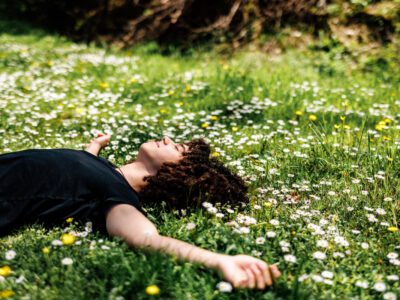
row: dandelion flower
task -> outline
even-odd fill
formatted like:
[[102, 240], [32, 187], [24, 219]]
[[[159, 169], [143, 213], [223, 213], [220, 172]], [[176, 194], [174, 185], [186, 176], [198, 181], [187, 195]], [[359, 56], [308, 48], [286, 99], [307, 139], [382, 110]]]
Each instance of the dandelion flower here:
[[14, 295], [14, 292], [11, 290], [3, 290], [1, 291], [0, 292], [0, 298], [8, 298]]
[[231, 292], [232, 290], [232, 285], [228, 282], [226, 282], [222, 281], [217, 284], [217, 287], [220, 292]]
[[0, 276], [4, 276], [2, 277], [8, 276], [11, 272], [11, 268], [8, 266], [3, 266], [5, 267], [1, 267], [0, 270]]
[[145, 290], [147, 294], [151, 295], [155, 295], [159, 293], [160, 290], [158, 286], [156, 285], [152, 285], [145, 288], [147, 289]]
[[70, 234], [63, 234], [62, 237], [62, 243], [65, 245], [69, 245], [74, 243], [76, 239], [76, 237], [74, 235]]

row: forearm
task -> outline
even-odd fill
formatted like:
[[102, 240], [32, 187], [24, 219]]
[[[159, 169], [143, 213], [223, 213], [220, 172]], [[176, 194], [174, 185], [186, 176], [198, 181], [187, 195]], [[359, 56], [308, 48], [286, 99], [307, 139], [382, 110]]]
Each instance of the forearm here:
[[193, 262], [197, 262], [203, 264], [208, 267], [216, 269], [218, 268], [218, 259], [224, 254], [220, 254], [210, 251], [206, 250], [188, 243], [172, 238], [160, 235], [151, 235], [146, 238], [141, 244], [140, 246], [147, 246], [154, 250], [160, 250], [165, 252], [169, 254], [173, 254], [179, 259]]
[[88, 145], [87, 146], [85, 150], [86, 151], [96, 156], [97, 156], [101, 148], [101, 146], [99, 144], [95, 143], [91, 143]]

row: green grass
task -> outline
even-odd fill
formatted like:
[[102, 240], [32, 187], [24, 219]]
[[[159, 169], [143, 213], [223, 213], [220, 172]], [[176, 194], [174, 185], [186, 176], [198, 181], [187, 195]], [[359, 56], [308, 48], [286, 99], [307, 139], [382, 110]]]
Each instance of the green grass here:
[[[207, 212], [205, 208], [167, 214], [161, 208], [145, 207], [160, 233], [219, 253], [256, 255], [270, 263], [278, 262], [282, 275], [275, 286], [264, 290], [234, 290], [230, 293], [219, 292], [217, 283], [224, 280], [221, 275], [198, 264], [178, 262], [173, 256], [130, 248], [116, 240], [92, 232], [71, 245], [56, 246], [51, 243], [62, 238], [64, 228], [44, 229], [39, 225], [24, 228], [14, 235], [3, 237], [0, 244], [0, 267], [9, 266], [13, 272], [0, 283], [0, 291], [12, 290], [16, 299], [253, 299], [392, 299], [388, 293], [400, 294], [400, 282], [392, 275], [399, 274], [399, 258], [390, 261], [387, 254], [400, 252], [399, 231], [388, 231], [390, 227], [399, 227], [399, 158], [400, 76], [395, 68], [377, 68], [367, 73], [345, 55], [339, 57], [320, 51], [289, 51], [280, 57], [271, 57], [262, 53], [244, 52], [226, 59], [211, 52], [192, 51], [190, 55], [176, 54], [162, 57], [155, 44], [142, 45], [129, 51], [108, 50], [71, 42], [66, 39], [21, 25], [0, 22], [0, 152], [4, 153], [30, 148], [65, 148], [82, 149], [97, 131], [113, 133], [112, 143], [100, 153], [120, 166], [136, 155], [140, 143], [167, 135], [180, 142], [201, 136], [209, 140], [216, 155], [245, 178], [250, 186], [251, 203], [245, 203], [240, 215], [236, 207], [232, 214], [223, 204], [217, 206], [222, 218]], [[154, 284], [160, 288], [160, 294], [153, 296], [146, 295], [145, 288]], [[84, 231], [84, 224], [66, 223], [67, 230]], [[327, 257], [323, 260], [312, 258], [315, 251], [323, 251]], [[296, 256], [297, 263], [285, 261], [287, 253]], [[6, 260], [8, 250], [16, 251], [15, 259]], [[374, 284], [385, 283], [386, 291], [377, 291]], [[68, 256], [74, 262], [65, 266], [60, 262]], [[320, 240], [327, 240], [327, 248], [317, 246]], [[197, 225], [190, 231], [185, 226], [192, 221]], [[255, 242], [258, 237], [266, 237], [264, 245]], [[239, 233], [241, 227], [249, 227], [250, 233]], [[278, 227], [270, 223], [272, 219], [280, 220]], [[267, 232], [276, 232], [275, 238], [267, 237]], [[286, 249], [282, 247], [282, 240], [291, 244]], [[359, 287], [359, 281], [366, 282], [367, 288]], [[225, 223], [236, 221], [237, 227]], [[42, 253], [46, 246], [50, 253]]]

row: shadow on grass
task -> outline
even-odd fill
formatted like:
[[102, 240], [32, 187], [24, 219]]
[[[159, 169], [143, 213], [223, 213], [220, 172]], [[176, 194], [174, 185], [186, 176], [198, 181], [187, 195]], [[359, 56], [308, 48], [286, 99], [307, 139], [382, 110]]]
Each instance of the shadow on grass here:
[[4, 34], [15, 35], [22, 35], [33, 34], [40, 37], [40, 36], [44, 36], [50, 34], [51, 34], [51, 32], [26, 21], [15, 19], [10, 18], [4, 14], [0, 14], [0, 35]]

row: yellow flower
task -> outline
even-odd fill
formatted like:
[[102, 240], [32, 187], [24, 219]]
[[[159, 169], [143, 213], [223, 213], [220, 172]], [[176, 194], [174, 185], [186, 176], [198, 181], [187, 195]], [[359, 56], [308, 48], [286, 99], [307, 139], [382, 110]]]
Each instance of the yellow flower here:
[[299, 110], [298, 110], [294, 113], [298, 116], [302, 116], [303, 114], [303, 112]]
[[184, 104], [181, 100], [179, 103], [180, 106], [183, 106]]
[[169, 91], [168, 92], [169, 95], [173, 95], [174, 93], [175, 92], [171, 90]]
[[348, 106], [349, 105], [349, 101], [346, 101], [341, 104], [344, 106]]
[[148, 286], [146, 289], [146, 293], [150, 295], [154, 295], [158, 294], [160, 290], [158, 286], [156, 285], [150, 285], [152, 286]]
[[80, 107], [81, 108], [77, 108], [76, 111], [78, 114], [81, 114], [85, 112], [85, 109]]
[[389, 162], [393, 161], [393, 159], [389, 157], [388, 156], [388, 161], [391, 161]]
[[191, 89], [191, 87], [190, 86], [186, 86], [186, 90], [188, 93]]
[[49, 252], [50, 251], [48, 247], [44, 247], [42, 250], [42, 251], [44, 254], [48, 254]]
[[8, 276], [11, 272], [11, 268], [9, 266], [5, 266], [1, 268], [0, 269], [0, 276], [4, 276], [2, 277]]
[[341, 116], [340, 118], [343, 122], [346, 118], [345, 116]]
[[272, 205], [272, 203], [271, 202], [267, 202], [263, 204], [265, 205], [263, 206], [271, 207]]
[[385, 136], [384, 135], [383, 139], [389, 141], [393, 138]]
[[335, 129], [339, 129], [340, 127], [340, 125], [335, 124], [334, 127]]
[[232, 131], [236, 132], [238, 129], [238, 127], [232, 127]]
[[203, 128], [205, 128], [209, 126], [209, 124], [205, 123], [204, 123], [200, 126]]
[[218, 117], [217, 116], [213, 116], [212, 115], [211, 120], [218, 121]]
[[398, 228], [396, 227], [388, 227], [388, 231], [394, 232], [398, 230]]
[[166, 113], [168, 111], [165, 109], [160, 109], [160, 113]]
[[68, 223], [69, 223], [73, 221], [73, 217], [69, 217], [71, 218], [67, 218], [66, 221]]
[[99, 85], [101, 88], [105, 88], [109, 87], [109, 84], [107, 83], [100, 82]]
[[315, 115], [310, 115], [309, 118], [311, 121], [315, 121], [317, 118], [317, 116]]
[[386, 122], [384, 121], [380, 121], [375, 127], [376, 130], [381, 131], [386, 128]]
[[382, 121], [388, 124], [389, 124], [393, 121], [391, 119], [387, 118], [386, 118]]
[[76, 239], [76, 237], [71, 234], [63, 234], [62, 237], [62, 241], [64, 245], [68, 245], [73, 244]]
[[11, 290], [4, 290], [0, 291], [0, 297], [3, 298], [8, 298], [10, 297], [15, 293]]
[[53, 66], [53, 62], [51, 61], [50, 60], [47, 64], [49, 65], [47, 66]]
[[211, 156], [218, 157], [216, 156], [220, 156], [220, 153], [218, 152], [213, 152]]
[[343, 128], [346, 129], [350, 129], [350, 126], [348, 125], [343, 125]]
[[296, 233], [296, 231], [292, 231], [292, 233], [290, 234], [295, 235]]
[[233, 69], [229, 66], [225, 64], [224, 66], [223, 64], [223, 69], [226, 70], [231, 70]]

